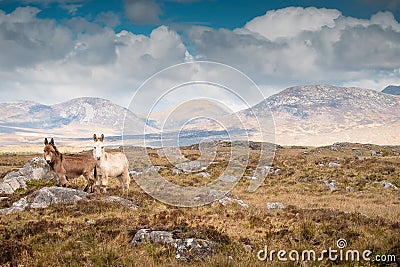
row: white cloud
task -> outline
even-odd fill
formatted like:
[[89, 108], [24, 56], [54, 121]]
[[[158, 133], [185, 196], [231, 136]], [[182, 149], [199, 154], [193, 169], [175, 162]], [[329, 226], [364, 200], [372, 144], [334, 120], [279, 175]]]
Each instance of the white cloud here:
[[304, 31], [319, 31], [323, 27], [333, 27], [335, 24], [335, 20], [341, 15], [338, 10], [330, 9], [318, 9], [314, 7], [305, 8], [299, 7], [289, 7], [284, 9], [267, 11], [265, 15], [252, 19], [243, 27], [249, 30], [260, 34], [269, 40], [273, 41], [279, 38], [290, 38], [295, 36]]
[[148, 36], [135, 34], [127, 31], [116, 33], [109, 28], [103, 28], [82, 18], [75, 18], [64, 23], [69, 27], [59, 25], [55, 21], [36, 18], [39, 10], [35, 8], [26, 7], [18, 9], [10, 14], [0, 13], [0, 49], [8, 53], [0, 53], [0, 99], [7, 101], [28, 98], [32, 100], [44, 103], [54, 103], [81, 96], [97, 96], [110, 99], [122, 105], [126, 106], [134, 92], [145, 79], [161, 69], [177, 63], [183, 62], [189, 55], [179, 35], [174, 31], [165, 26], [158, 27]]
[[161, 8], [155, 0], [124, 0], [125, 4], [125, 11], [127, 16], [131, 21], [132, 23], [139, 24], [155, 24], [159, 22], [159, 17], [162, 13]]
[[[279, 10], [269, 11], [263, 16], [258, 17], [247, 23], [244, 27], [233, 30], [193, 27], [188, 33], [189, 38], [199, 56], [204, 59], [217, 61], [229, 64], [247, 73], [261, 85], [274, 85], [280, 89], [285, 86], [300, 84], [320, 83], [345, 84], [350, 81], [354, 82], [375, 79], [383, 81], [369, 84], [381, 84], [396, 69], [400, 68], [400, 25], [390, 12], [377, 13], [369, 19], [358, 19], [344, 16], [336, 10], [309, 8], [295, 8], [291, 7]], [[395, 83], [400, 84], [399, 78], [389, 79]]]
[[[106, 22], [109, 18], [112, 24], [118, 22], [113, 14], [104, 14], [91, 22], [83, 18], [75, 18], [61, 22], [38, 18], [39, 8], [24, 7], [7, 14], [0, 10], [0, 51], [8, 51], [0, 54], [0, 100], [5, 101], [25, 99], [46, 103], [54, 103], [81, 96], [97, 96], [109, 99], [124, 106], [128, 104], [134, 91], [151, 75], [174, 64], [200, 59], [221, 62], [232, 66], [242, 71], [257, 82], [267, 96], [287, 86], [302, 84], [321, 83], [367, 87], [380, 90], [388, 84], [400, 84], [400, 25], [390, 12], [377, 13], [369, 19], [346, 17], [336, 10], [309, 8], [290, 8], [268, 12], [263, 16], [254, 19], [241, 28], [233, 30], [194, 26], [185, 27], [185, 40], [194, 53], [190, 54], [180, 34], [165, 25], [153, 30], [149, 36], [137, 34], [128, 31], [114, 32]], [[234, 75], [218, 73], [204, 73], [203, 77], [221, 76], [225, 85], [240, 86]], [[176, 73], [175, 76], [164, 79], [157, 86], [167, 86], [185, 77], [183, 73]], [[161, 14], [155, 8], [156, 19]], [[220, 93], [215, 99], [225, 99]], [[148, 94], [158, 94], [155, 89]]]

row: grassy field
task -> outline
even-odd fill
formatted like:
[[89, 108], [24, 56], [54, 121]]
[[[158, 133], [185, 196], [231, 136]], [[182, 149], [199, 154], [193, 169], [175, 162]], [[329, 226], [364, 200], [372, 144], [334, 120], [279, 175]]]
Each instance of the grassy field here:
[[[400, 190], [382, 188], [381, 181], [387, 181], [400, 187], [400, 148], [353, 144], [339, 144], [334, 146], [316, 148], [296, 147], [278, 147], [272, 167], [277, 173], [269, 174], [260, 188], [252, 193], [248, 192], [249, 180], [243, 178], [231, 192], [249, 205], [247, 209], [235, 204], [225, 206], [215, 203], [210, 205], [192, 208], [178, 208], [156, 201], [141, 190], [132, 179], [129, 194], [124, 196], [116, 179], [110, 179], [110, 189], [106, 195], [119, 195], [131, 200], [140, 207], [137, 211], [112, 203], [100, 202], [104, 195], [91, 194], [92, 201], [66, 205], [57, 204], [45, 209], [34, 209], [8, 215], [0, 215], [0, 264], [7, 266], [247, 266], [398, 266], [400, 262]], [[175, 248], [156, 244], [148, 244], [132, 248], [130, 242], [135, 232], [142, 228], [173, 231], [176, 237], [192, 237], [209, 239], [219, 244], [218, 252], [208, 262], [179, 263], [175, 258]], [[347, 249], [372, 251], [370, 258], [380, 255], [395, 255], [397, 262], [350, 262], [335, 260], [296, 262], [279, 262], [275, 254], [273, 261], [260, 261], [257, 257], [257, 252], [267, 246], [269, 250], [302, 251], [311, 249], [319, 253], [329, 248], [337, 249], [336, 243], [341, 237], [347, 241]], [[166, 179], [185, 186], [201, 186], [218, 177], [228, 163], [229, 147], [219, 147], [215, 161], [206, 171], [210, 172], [212, 178], [203, 178], [196, 175], [172, 174], [167, 158], [161, 157], [154, 148], [147, 150], [154, 165], [169, 167], [159, 171]], [[0, 155], [1, 178], [6, 172], [21, 167], [32, 155], [4, 154]], [[19, 191], [7, 200], [0, 202], [0, 208], [9, 207], [13, 202], [39, 188], [52, 184], [40, 181], [29, 183], [28, 191]], [[259, 151], [251, 149], [250, 160], [245, 175], [250, 175], [257, 164]], [[131, 169], [140, 169], [140, 158], [135, 156], [135, 149], [128, 150]], [[182, 152], [189, 159], [199, 158], [199, 151], [183, 147]], [[285, 209], [267, 210], [266, 203], [279, 201], [285, 205]], [[324, 184], [324, 180], [336, 180], [339, 189], [331, 192]], [[70, 182], [69, 187], [82, 189], [85, 185], [82, 177]], [[341, 167], [328, 167], [331, 162], [339, 163]], [[371, 156], [371, 150], [376, 152], [377, 156]]]

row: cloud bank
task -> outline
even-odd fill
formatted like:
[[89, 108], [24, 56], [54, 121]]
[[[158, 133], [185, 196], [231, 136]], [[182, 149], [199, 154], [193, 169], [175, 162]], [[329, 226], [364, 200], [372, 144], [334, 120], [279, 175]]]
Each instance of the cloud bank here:
[[[31, 7], [20, 7], [10, 13], [0, 12], [0, 50], [8, 52], [0, 54], [0, 99], [12, 100], [25, 99], [28, 94], [31, 100], [47, 103], [53, 103], [80, 96], [97, 96], [107, 98], [127, 107], [133, 93], [148, 77], [166, 67], [195, 59], [216, 61], [235, 67], [249, 76], [269, 95], [291, 85], [320, 83], [380, 89], [389, 84], [400, 84], [400, 25], [390, 12], [380, 12], [365, 20], [343, 16], [340, 11], [332, 9], [290, 7], [278, 10], [271, 10], [236, 29], [217, 29], [200, 26], [186, 26], [182, 32], [164, 25], [156, 28], [147, 36], [124, 30], [117, 32], [112, 28], [119, 24], [118, 17], [110, 11], [90, 21], [86, 18], [76, 17], [64, 22], [39, 18], [40, 9]], [[162, 13], [158, 6], [152, 5], [153, 1], [127, 0], [125, 4], [127, 16], [138, 23], [157, 22]]]

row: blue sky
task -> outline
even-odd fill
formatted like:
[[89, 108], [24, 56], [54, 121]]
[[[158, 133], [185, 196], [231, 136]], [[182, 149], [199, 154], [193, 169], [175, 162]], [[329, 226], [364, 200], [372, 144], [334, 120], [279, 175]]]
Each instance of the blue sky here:
[[152, 74], [172, 65], [195, 60], [207, 60], [224, 63], [243, 72], [255, 81], [267, 96], [293, 85], [323, 83], [344, 86], [355, 86], [380, 90], [388, 84], [400, 84], [400, 0], [369, 0], [287, 1], [260, 1], [144, 0], [105, 1], [83, 0], [0, 0], [0, 49], [8, 52], [0, 54], [0, 101], [5, 102], [25, 99], [50, 104], [81, 96], [97, 96], [107, 98], [124, 106], [129, 103], [130, 95]]

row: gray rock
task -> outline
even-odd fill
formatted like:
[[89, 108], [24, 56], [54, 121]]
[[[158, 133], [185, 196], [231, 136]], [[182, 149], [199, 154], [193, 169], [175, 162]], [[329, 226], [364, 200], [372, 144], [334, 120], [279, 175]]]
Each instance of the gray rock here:
[[204, 192], [202, 192], [198, 195], [194, 197], [195, 202], [196, 201], [200, 201], [201, 200], [207, 202], [213, 202], [218, 200], [222, 198], [226, 195], [226, 192], [219, 190], [212, 189]]
[[206, 260], [210, 258], [217, 250], [218, 244], [212, 241], [201, 239], [192, 238], [184, 239], [173, 239], [173, 233], [168, 231], [151, 231], [148, 229], [139, 229], [135, 234], [130, 244], [134, 247], [141, 245], [147, 242], [158, 244], [167, 245], [177, 248], [176, 255], [175, 257], [178, 261], [187, 262], [195, 260]]
[[172, 232], [164, 231], [152, 231], [149, 236], [152, 243], [163, 244], [171, 245], [176, 247], [177, 242], [178, 240], [173, 238], [173, 236]]
[[274, 172], [275, 175], [279, 175], [281, 173], [281, 169], [276, 169]]
[[150, 236], [149, 229], [139, 229], [135, 234], [131, 242], [131, 245], [135, 247], [136, 246], [141, 245], [146, 242], [149, 241], [150, 241]]
[[162, 168], [159, 166], [153, 166], [149, 167], [146, 171], [146, 173], [151, 172], [157, 172]]
[[22, 176], [27, 178], [27, 180], [31, 180], [32, 179], [36, 180], [43, 179], [50, 180], [54, 177], [53, 176], [48, 165], [45, 160], [41, 157], [36, 157], [27, 161], [23, 167], [20, 170], [8, 173], [4, 178], [3, 180], [6, 181], [13, 178]]
[[201, 172], [196, 175], [201, 176], [204, 178], [210, 178], [211, 176], [211, 174], [207, 172]]
[[133, 210], [137, 210], [138, 208], [138, 206], [136, 205], [131, 201], [124, 198], [123, 198], [116, 196], [110, 196], [104, 199], [106, 200], [104, 201], [109, 202], [117, 202], [122, 205], [131, 208]]
[[171, 171], [173, 175], [177, 175], [182, 174], [182, 170], [175, 168], [174, 167]]
[[230, 204], [235, 203], [244, 208], [249, 208], [249, 205], [242, 200], [232, 195], [231, 197], [227, 196], [225, 196], [222, 198], [216, 201], [224, 206], [226, 206]]
[[279, 209], [283, 209], [285, 208], [284, 204], [283, 204], [280, 202], [267, 202], [266, 207], [267, 205], [267, 210]]
[[21, 188], [26, 189], [26, 181], [33, 180], [37, 180], [42, 179], [49, 180], [53, 178], [53, 175], [48, 165], [45, 160], [41, 157], [36, 157], [27, 161], [23, 167], [19, 170], [8, 173], [4, 178], [2, 183], [0, 183], [0, 193], [9, 194], [14, 193], [17, 189]]
[[395, 190], [398, 190], [398, 187], [387, 181], [382, 181], [381, 184], [385, 189], [387, 189], [391, 188]]
[[371, 157], [376, 157], [377, 156], [377, 152], [373, 150], [370, 150], [370, 153]]
[[258, 178], [254, 176], [244, 176], [245, 179], [250, 180], [257, 180]]
[[14, 193], [14, 189], [8, 184], [10, 183], [4, 182], [2, 183], [0, 183], [0, 193], [7, 194], [12, 194]]
[[337, 184], [335, 180], [327, 181], [329, 180], [324, 180], [324, 184], [329, 188], [331, 192], [339, 190], [338, 189]]
[[334, 162], [330, 162], [328, 165], [328, 167], [335, 168], [341, 167], [341, 164]]
[[346, 188], [346, 191], [352, 192], [356, 190], [354, 188], [350, 186], [346, 186], [345, 190]]
[[186, 173], [197, 172], [202, 171], [206, 169], [207, 164], [206, 163], [204, 167], [200, 161], [186, 161], [188, 162], [184, 162], [176, 164], [175, 167], [185, 172]]
[[251, 252], [253, 251], [253, 247], [251, 245], [245, 244], [244, 247], [246, 251]]
[[179, 261], [184, 262], [189, 262], [195, 260], [204, 261], [210, 259], [212, 255], [216, 253], [218, 246], [218, 244], [212, 241], [201, 239], [189, 238], [178, 242], [178, 244], [175, 258]]
[[262, 177], [266, 177], [272, 168], [269, 166], [264, 166], [260, 168], [258, 169], [260, 170], [258, 170], [260, 174]]
[[129, 170], [129, 175], [132, 176], [138, 176], [144, 173], [140, 171], [131, 170], [130, 172]]
[[71, 203], [76, 202], [80, 200], [88, 200], [88, 193], [79, 190], [67, 188], [52, 186], [54, 187], [46, 187], [42, 188], [35, 192], [23, 198], [16, 202], [9, 208], [4, 209], [0, 210], [0, 214], [8, 214], [12, 212], [16, 212], [25, 210], [27, 208], [45, 208], [52, 204], [61, 203]]

